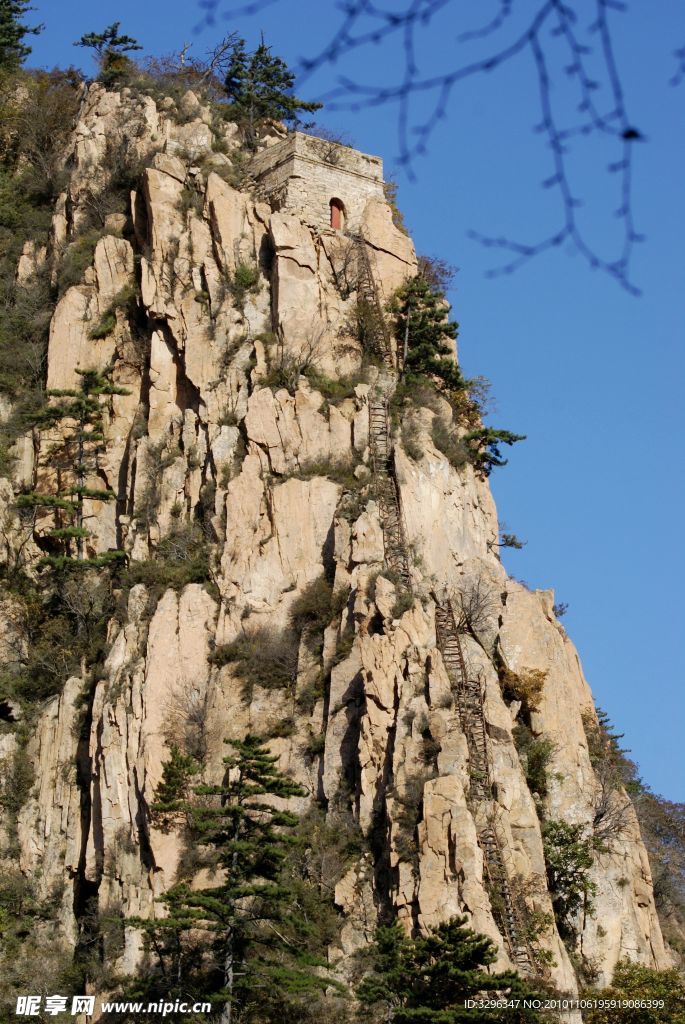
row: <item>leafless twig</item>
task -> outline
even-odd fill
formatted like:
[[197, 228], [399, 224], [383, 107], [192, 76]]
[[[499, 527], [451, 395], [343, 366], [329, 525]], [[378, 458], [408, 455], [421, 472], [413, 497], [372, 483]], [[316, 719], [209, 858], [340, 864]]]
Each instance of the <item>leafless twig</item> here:
[[[340, 6], [341, 16], [321, 50], [300, 60], [300, 83], [327, 65], [342, 68], [332, 89], [320, 96], [331, 110], [356, 110], [380, 107], [396, 109], [399, 161], [411, 177], [418, 158], [425, 153], [434, 134], [446, 121], [458, 87], [473, 78], [489, 74], [526, 56], [532, 62], [538, 85], [539, 122], [535, 129], [545, 138], [553, 165], [542, 186], [558, 196], [558, 225], [542, 237], [528, 242], [471, 231], [470, 236], [486, 247], [502, 250], [507, 256], [489, 275], [510, 273], [532, 258], [569, 243], [592, 267], [604, 271], [632, 294], [639, 292], [629, 276], [634, 246], [642, 240], [634, 225], [631, 196], [634, 144], [643, 138], [628, 116], [613, 46], [610, 13], [624, 11], [622, 0], [592, 0], [592, 18], [589, 25], [582, 20], [587, 6], [578, 0], [537, 0], [528, 11], [511, 0], [499, 0], [495, 15], [481, 27], [460, 32], [447, 67], [424, 73], [421, 55], [428, 41], [452, 33], [457, 16], [450, 0], [396, 0], [381, 5], [373, 0], [349, 0]], [[616, 177], [617, 207], [614, 213], [621, 229], [614, 255], [601, 255], [577, 213], [582, 203], [571, 159], [576, 144], [586, 135], [609, 141], [616, 151], [605, 172]], [[393, 80], [376, 84], [345, 73], [345, 60], [355, 52], [384, 45], [384, 66], [396, 70]], [[257, 14], [277, 0], [257, 0], [242, 7], [222, 10], [220, 0], [201, 0], [207, 24], [219, 15], [233, 18]], [[675, 81], [680, 81], [685, 67], [685, 48], [675, 52], [680, 65]], [[562, 104], [555, 89], [563, 79], [569, 84]], [[576, 113], [568, 115], [559, 110], [571, 100]], [[477, 46], [474, 60], [469, 45]]]

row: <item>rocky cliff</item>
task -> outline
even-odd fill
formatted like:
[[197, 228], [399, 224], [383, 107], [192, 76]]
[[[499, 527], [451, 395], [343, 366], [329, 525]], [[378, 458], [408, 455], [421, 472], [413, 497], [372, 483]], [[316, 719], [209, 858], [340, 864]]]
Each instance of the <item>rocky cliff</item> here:
[[[617, 961], [626, 957], [658, 968], [669, 965], [654, 904], [650, 867], [632, 807], [618, 789], [607, 795], [589, 749], [595, 708], [577, 653], [554, 614], [552, 593], [531, 590], [508, 577], [499, 559], [497, 515], [486, 477], [467, 461], [459, 466], [436, 445], [435, 425], [459, 433], [456, 412], [441, 398], [395, 405], [394, 340], [383, 323], [359, 330], [359, 307], [377, 312], [416, 268], [415, 250], [382, 197], [366, 198], [357, 236], [320, 228], [306, 213], [306, 176], [299, 184], [300, 212], [278, 209], [245, 169], [235, 127], [217, 120], [190, 92], [177, 103], [89, 86], [64, 156], [69, 178], [55, 208], [48, 250], [26, 246], [19, 268], [20, 284], [48, 262], [54, 280], [87, 231], [95, 246], [78, 280], [63, 288], [50, 325], [47, 388], [78, 388], [78, 369], [108, 370], [121, 391], [105, 402], [106, 449], [95, 474], [116, 500], [85, 499], [88, 554], [125, 551], [130, 584], [116, 589], [99, 661], [72, 673], [34, 715], [21, 752], [36, 771], [26, 800], [6, 826], [22, 875], [57, 907], [58, 941], [68, 947], [81, 940], [84, 910], [149, 917], [188, 853], [181, 828], [162, 828], [149, 811], [172, 742], [198, 754], [206, 780], [219, 778], [225, 740], [258, 732], [310, 796], [294, 801], [302, 813], [312, 804], [361, 830], [362, 852], [345, 861], [333, 879], [341, 931], [328, 956], [342, 978], [353, 953], [369, 943], [380, 916], [394, 906], [407, 927], [425, 930], [458, 913], [497, 943], [500, 967], [510, 963], [570, 994], [590, 975], [606, 985]], [[35, 577], [52, 512], [26, 522], [14, 505], [17, 490], [48, 486], [57, 428], [30, 431], [17, 441], [14, 480], [1, 483], [5, 545]], [[575, 915], [572, 941], [561, 941], [542, 838], [549, 821], [583, 826], [586, 837], [606, 831], [593, 846], [591, 911]], [[122, 162], [140, 172], [125, 202], [92, 233], [92, 206]], [[118, 971], [134, 971], [141, 953], [141, 932], [129, 926], [112, 956]], [[17, 657], [17, 599], [9, 590], [4, 603], [5, 662]], [[272, 676], [252, 678], [235, 644], [256, 648]], [[0, 736], [6, 766], [16, 758], [20, 741], [13, 725]], [[531, 743], [545, 749], [544, 780], [532, 783]], [[182, 575], [201, 550], [205, 573]], [[295, 656], [285, 678], [281, 666], [294, 644]], [[94, 588], [93, 575], [85, 574], [80, 595]], [[17, 707], [5, 716], [22, 725]], [[281, 141], [278, 128], [263, 149]]]

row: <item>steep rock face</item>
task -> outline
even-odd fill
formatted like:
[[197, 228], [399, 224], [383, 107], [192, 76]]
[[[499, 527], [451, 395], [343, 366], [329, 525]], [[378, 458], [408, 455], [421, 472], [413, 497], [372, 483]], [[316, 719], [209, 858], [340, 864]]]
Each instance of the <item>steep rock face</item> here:
[[[553, 748], [549, 786], [548, 817], [591, 826], [600, 786], [591, 765], [583, 720], [583, 715], [594, 714], [591, 691], [583, 675], [577, 653], [552, 613], [553, 595], [549, 592], [530, 593], [511, 582], [499, 637], [503, 653], [512, 669], [524, 667], [546, 671], [547, 676], [538, 711], [533, 713], [533, 728], [552, 740]], [[582, 935], [582, 953], [595, 963], [603, 981], [608, 983], [614, 963], [620, 958], [641, 959], [645, 954], [659, 964], [668, 962], [653, 901], [651, 897], [651, 874], [633, 808], [623, 796], [621, 818], [622, 832], [619, 842], [610, 842], [609, 849], [598, 855], [592, 874], [597, 889], [594, 914], [586, 920]]]
[[[131, 196], [123, 237], [104, 231], [82, 282], [65, 290], [53, 317], [48, 356], [48, 387], [75, 387], [78, 369], [112, 367], [112, 379], [127, 392], [112, 398], [106, 412], [106, 451], [98, 470], [117, 497], [109, 504], [87, 498], [85, 511], [93, 552], [122, 547], [133, 565], [154, 556], [181, 523], [201, 519], [210, 544], [211, 587], [190, 583], [178, 592], [143, 583], [133, 587], [108, 627], [108, 653], [96, 679], [71, 678], [43, 710], [27, 748], [37, 779], [18, 820], [20, 866], [46, 894], [61, 884], [63, 931], [75, 941], [74, 885], [91, 885], [101, 910], [117, 906], [125, 916], [153, 914], [155, 898], [172, 884], [186, 851], [180, 829], [161, 830], [149, 810], [172, 742], [201, 747], [205, 778], [218, 779], [225, 741], [251, 730], [268, 736], [286, 718], [292, 730], [270, 742], [281, 763], [326, 809], [350, 808], [369, 844], [339, 878], [335, 892], [343, 928], [330, 958], [344, 973], [346, 958], [369, 941], [382, 910], [393, 905], [408, 927], [429, 928], [460, 912], [497, 943], [502, 966], [512, 954], [500, 929], [478, 837], [494, 821], [507, 875], [525, 895], [524, 905], [547, 922], [534, 941], [546, 953], [548, 979], [565, 992], [577, 991], [576, 974], [553, 920], [543, 849], [541, 804], [530, 791], [513, 732], [519, 705], [504, 700], [500, 671], [542, 673], [544, 682], [530, 728], [553, 743], [545, 817], [593, 826], [596, 785], [581, 715], [593, 713], [592, 698], [573, 647], [554, 617], [550, 593], [530, 592], [507, 577], [496, 554], [497, 515], [487, 483], [468, 464], [457, 471], [430, 440], [430, 411], [418, 416], [422, 456], [411, 459], [395, 436], [395, 471], [414, 596], [408, 607], [387, 568], [382, 501], [373, 489], [368, 410], [380, 377], [375, 365], [360, 373], [362, 350], [356, 327], [355, 245], [336, 232], [316, 232], [290, 213], [273, 211], [211, 170], [212, 131], [203, 110], [179, 127], [151, 101], [90, 87], [75, 128], [68, 222], [61, 207], [54, 216], [53, 239], [67, 239], [85, 216], [85, 193], [105, 171], [109, 143], [136, 120], [132, 150], [146, 163], [141, 186]], [[623, 829], [594, 860], [595, 911], [580, 924], [579, 949], [604, 983], [624, 955], [659, 968], [669, 963], [656, 917], [649, 866], [631, 808]], [[324, 574], [341, 600], [325, 631], [320, 656], [301, 638], [294, 688], [245, 687], [233, 664], [215, 664], [211, 652], [243, 634], [288, 630], [294, 601]], [[469, 747], [455, 690], [436, 633], [436, 610], [476, 586], [484, 595], [480, 628], [461, 638], [469, 676], [479, 679], [494, 795], [486, 808], [472, 802]], [[386, 299], [417, 267], [412, 242], [393, 225], [389, 208], [374, 198], [364, 214], [363, 231], [380, 297]], [[344, 397], [329, 401], [320, 374], [360, 376]], [[132, 971], [140, 953], [140, 933], [129, 927], [118, 967]], [[115, 326], [103, 338], [92, 338], [92, 326], [115, 307]], [[115, 303], [125, 288], [137, 290], [135, 315]], [[48, 441], [42, 437], [36, 467], [21, 467], [39, 480]], [[248, 267], [254, 282], [236, 291], [237, 273]], [[324, 735], [320, 750], [308, 754], [308, 740]], [[229, 152], [235, 144], [230, 126], [223, 129]], [[314, 368], [311, 380], [295, 371]]]

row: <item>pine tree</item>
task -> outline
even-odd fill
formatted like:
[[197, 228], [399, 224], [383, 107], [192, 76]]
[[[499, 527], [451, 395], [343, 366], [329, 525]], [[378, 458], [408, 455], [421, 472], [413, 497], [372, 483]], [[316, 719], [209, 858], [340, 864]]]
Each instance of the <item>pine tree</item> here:
[[143, 49], [134, 37], [119, 34], [120, 22], [114, 22], [100, 33], [92, 32], [84, 34], [74, 45], [94, 49], [99, 67], [101, 81], [105, 84], [112, 84], [130, 68], [131, 62], [125, 55], [129, 52]]
[[[208, 963], [220, 964], [218, 976], [219, 989], [213, 998], [222, 1005], [221, 1024], [230, 1024], [236, 1010], [240, 1010], [240, 1022], [250, 1020], [253, 1010], [258, 1016], [266, 1002], [284, 1004], [289, 997], [323, 989], [328, 983], [313, 972], [313, 958], [284, 939], [279, 921], [289, 923], [292, 895], [283, 870], [297, 816], [273, 805], [265, 797], [285, 798], [304, 795], [304, 790], [276, 768], [276, 761], [259, 738], [249, 735], [242, 741], [230, 741], [236, 753], [224, 759], [226, 770], [223, 784], [193, 786], [194, 800], [178, 801], [179, 794], [187, 781], [186, 767], [178, 753], [166, 764], [163, 781], [156, 794], [156, 807], [184, 808], [188, 814], [193, 843], [212, 850], [223, 877], [217, 886], [193, 890], [185, 881], [174, 886], [159, 899], [167, 908], [167, 917], [151, 921], [131, 921], [146, 932], [160, 962], [166, 983], [173, 978], [174, 993], [188, 991]], [[205, 936], [198, 946], [197, 935]]]
[[514, 999], [533, 995], [516, 972], [487, 973], [486, 969], [497, 959], [496, 949], [490, 939], [464, 926], [467, 918], [453, 918], [425, 936], [409, 938], [397, 923], [377, 929], [374, 945], [364, 958], [372, 970], [360, 984], [357, 994], [361, 1002], [383, 1014], [379, 1019], [392, 1020], [393, 1024], [476, 1024], [483, 1022], [505, 1021], [509, 1024], [540, 1019], [533, 1011], [509, 1009], [495, 1010], [464, 1007], [465, 1000], [501, 992]]
[[449, 391], [465, 391], [469, 384], [463, 377], [456, 361], [455, 344], [458, 332], [458, 324], [449, 319], [448, 306], [443, 294], [422, 275], [418, 274], [407, 282], [398, 292], [392, 307], [395, 317], [396, 336], [400, 345], [405, 348], [404, 369], [405, 378], [422, 375], [435, 379]]
[[30, 6], [29, 0], [0, 0], [0, 69], [17, 67], [31, 54], [31, 47], [24, 41], [27, 35], [36, 35], [42, 31], [43, 25], [28, 27], [21, 19], [34, 8]]
[[230, 113], [234, 120], [244, 128], [247, 145], [253, 149], [256, 144], [258, 128], [269, 120], [279, 120], [292, 125], [299, 124], [299, 111], [312, 112], [321, 108], [322, 103], [301, 101], [293, 93], [295, 77], [281, 58], [273, 55], [263, 39], [254, 52], [247, 52], [245, 39], [237, 39], [233, 45], [225, 78], [224, 88], [230, 103]]
[[586, 826], [548, 819], [543, 828], [543, 841], [548, 883], [557, 924], [562, 938], [574, 939], [577, 933], [578, 917], [581, 911], [588, 915], [592, 910], [593, 898], [598, 888], [589, 876], [594, 862], [594, 850], [593, 837], [587, 834]]
[[170, 760], [163, 765], [163, 774], [162, 779], [156, 791], [155, 800], [150, 807], [152, 814], [168, 815], [183, 811], [187, 804], [191, 777], [197, 773], [198, 765], [194, 758], [184, 754], [177, 745], [173, 744], [170, 751]]
[[470, 458], [475, 467], [485, 476], [489, 476], [493, 468], [506, 465], [508, 460], [501, 456], [501, 445], [505, 444], [509, 446], [526, 439], [526, 435], [519, 435], [505, 430], [482, 427], [465, 434], [464, 439], [470, 451]]
[[88, 478], [97, 472], [99, 456], [104, 449], [102, 397], [128, 394], [126, 390], [111, 383], [104, 374], [94, 370], [76, 370], [81, 378], [80, 389], [48, 390], [48, 396], [60, 400], [47, 406], [34, 420], [34, 427], [45, 430], [64, 424], [63, 434], [50, 453], [50, 464], [56, 474], [56, 492], [33, 491], [20, 495], [17, 501], [19, 507], [54, 512], [56, 525], [44, 535], [53, 550], [40, 561], [42, 565], [58, 570], [73, 568], [98, 568], [106, 566], [122, 557], [123, 552], [111, 551], [92, 558], [85, 558], [85, 541], [91, 534], [84, 526], [84, 502], [88, 500], [108, 502], [115, 498], [113, 490], [88, 487]]

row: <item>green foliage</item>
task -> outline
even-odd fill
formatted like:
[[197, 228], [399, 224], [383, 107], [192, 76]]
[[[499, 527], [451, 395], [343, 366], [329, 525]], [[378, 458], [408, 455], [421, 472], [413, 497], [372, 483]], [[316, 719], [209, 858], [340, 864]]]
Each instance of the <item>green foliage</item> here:
[[562, 939], [574, 941], [577, 933], [577, 917], [580, 912], [591, 913], [593, 908], [593, 897], [596, 892], [596, 886], [589, 876], [593, 863], [593, 842], [584, 825], [551, 820], [543, 826], [543, 841], [549, 888], [556, 920]]
[[411, 591], [406, 589], [398, 589], [392, 610], [392, 617], [396, 619], [400, 618], [403, 614], [414, 606], [415, 598]]
[[418, 865], [418, 846], [416, 838], [416, 828], [422, 816], [423, 800], [423, 793], [426, 781], [431, 777], [431, 770], [424, 769], [411, 774], [407, 775], [401, 793], [398, 789], [392, 792], [398, 806], [395, 815], [395, 819], [398, 829], [393, 838], [396, 851], [401, 859], [416, 866]]
[[132, 284], [121, 289], [114, 297], [110, 306], [103, 314], [99, 322], [90, 332], [90, 337], [95, 340], [103, 339], [113, 332], [117, 323], [117, 309], [130, 310], [134, 303], [138, 293], [136, 289]]
[[94, 49], [100, 72], [99, 77], [101, 82], [108, 86], [115, 85], [132, 67], [131, 62], [124, 54], [143, 49], [134, 38], [124, 34], [119, 33], [120, 22], [114, 22], [99, 33], [93, 32], [84, 34], [74, 45]]
[[322, 672], [319, 672], [302, 686], [298, 688], [296, 699], [298, 707], [310, 715], [313, 711], [318, 701], [324, 697], [325, 693], [325, 678]]
[[529, 789], [543, 800], [548, 796], [548, 766], [554, 753], [555, 747], [553, 741], [543, 736], [535, 736], [527, 725], [520, 723], [514, 727], [513, 734], [516, 747], [520, 758], [523, 764]]
[[528, 542], [520, 540], [515, 534], [506, 532], [501, 532], [499, 542], [499, 546], [503, 548], [509, 548], [517, 550], [521, 550]]
[[261, 627], [249, 633], [244, 633], [231, 643], [216, 647], [211, 658], [212, 663], [220, 667], [231, 663], [237, 675], [241, 677], [244, 683], [244, 699], [249, 700], [255, 685], [268, 689], [287, 689], [293, 686], [296, 678], [298, 659], [298, 639], [288, 631], [280, 632], [269, 627]]
[[583, 715], [583, 725], [588, 744], [588, 752], [592, 766], [597, 774], [607, 778], [614, 789], [623, 787], [629, 792], [635, 794], [641, 791], [642, 785], [637, 774], [636, 764], [626, 755], [630, 752], [621, 746], [623, 735], [616, 732], [606, 712], [600, 708], [596, 708], [596, 716], [589, 713]]
[[254, 294], [259, 290], [260, 284], [260, 276], [258, 267], [243, 263], [238, 263], [233, 274], [228, 280], [228, 288], [233, 298], [234, 303], [239, 310], [244, 310], [245, 302], [248, 294]]
[[151, 592], [154, 599], [159, 599], [165, 590], [170, 588], [179, 591], [190, 583], [209, 584], [212, 579], [210, 560], [210, 546], [207, 538], [198, 524], [178, 523], [164, 539], [157, 545], [151, 558], [144, 561], [131, 562], [122, 577], [124, 583], [129, 587], [139, 583], [145, 584]]
[[443, 923], [427, 935], [411, 938], [395, 923], [377, 929], [374, 946], [364, 953], [364, 962], [370, 966], [370, 972], [359, 985], [356, 994], [364, 1006], [371, 1009], [373, 1021], [393, 1020], [393, 1024], [479, 1024], [486, 1021], [519, 1022], [540, 1020], [539, 1015], [531, 1009], [471, 1009], [464, 1005], [467, 999], [497, 993], [515, 1000], [535, 995], [514, 971], [495, 973], [488, 970], [497, 958], [496, 948], [489, 938], [465, 927], [466, 918], [461, 917]]
[[[456, 470], [471, 462], [482, 475], [488, 476], [494, 466], [506, 465], [501, 456], [501, 445], [511, 445], [525, 438], [509, 431], [483, 427], [480, 423], [487, 382], [464, 379], [454, 357], [454, 347], [447, 342], [456, 337], [456, 325], [449, 322], [446, 302], [439, 291], [418, 275], [397, 292], [392, 305], [394, 312], [398, 345], [409, 344], [403, 378], [391, 400], [390, 409], [395, 422], [401, 421], [405, 432], [409, 434], [410, 426], [406, 426], [407, 412], [412, 407], [426, 407], [434, 413], [431, 428], [432, 442]], [[516, 546], [522, 543], [511, 533], [503, 537], [503, 546]], [[418, 461], [420, 449], [409, 441], [410, 456]], [[452, 410], [451, 423], [445, 398]], [[473, 428], [462, 434], [459, 427]], [[442, 271], [438, 268], [435, 273], [437, 279]]]
[[[10, 473], [12, 461], [10, 449], [17, 437], [29, 429], [33, 416], [44, 400], [44, 384], [49, 326], [55, 299], [48, 266], [42, 260], [42, 249], [47, 244], [54, 199], [62, 185], [64, 175], [62, 150], [78, 105], [78, 77], [68, 72], [29, 72], [19, 70], [0, 74], [0, 390], [12, 400], [11, 414], [0, 425], [0, 472]], [[16, 280], [17, 263], [26, 242], [33, 243], [36, 259], [36, 272]]]
[[410, 417], [405, 417], [402, 422], [401, 429], [401, 435], [402, 447], [410, 459], [417, 463], [423, 458], [424, 450], [417, 438], [416, 433], [416, 426]]
[[334, 615], [332, 586], [323, 575], [312, 582], [302, 590], [291, 606], [289, 618], [291, 628], [299, 635], [306, 629], [311, 633], [321, 633], [331, 622]]
[[99, 33], [91, 32], [83, 35], [74, 45], [94, 49], [99, 60], [108, 51], [128, 52], [143, 49], [134, 38], [119, 33], [120, 22], [114, 22]]
[[27, 917], [36, 913], [38, 909], [31, 883], [18, 869], [9, 869], [5, 866], [0, 882], [0, 936], [4, 939], [8, 934], [13, 922], [22, 919], [26, 921]]
[[632, 817], [630, 797], [635, 797], [643, 791], [643, 785], [637, 773], [636, 765], [627, 756], [628, 752], [619, 745], [623, 735], [615, 733], [605, 712], [598, 708], [596, 718], [590, 714], [583, 714], [583, 722], [588, 744], [588, 750], [596, 782], [593, 794], [594, 815], [593, 826], [596, 843], [607, 847], [629, 827]]
[[294, 735], [297, 730], [297, 726], [294, 718], [290, 716], [288, 717], [279, 719], [270, 729], [268, 734], [268, 738], [288, 738]]
[[244, 129], [246, 141], [250, 148], [255, 148], [259, 130], [269, 120], [283, 121], [288, 124], [298, 124], [300, 111], [311, 112], [321, 108], [322, 104], [300, 100], [293, 93], [295, 77], [281, 58], [273, 55], [263, 40], [253, 53], [246, 50], [245, 40], [239, 38], [232, 44], [225, 80], [225, 92], [229, 102], [228, 115]]
[[84, 230], [71, 241], [64, 252], [58, 275], [58, 289], [60, 296], [69, 288], [82, 283], [85, 271], [93, 264], [95, 250], [97, 243], [103, 236], [103, 229], [92, 227]]
[[424, 408], [434, 413], [431, 423], [431, 438], [436, 449], [444, 455], [455, 469], [459, 470], [474, 459], [474, 454], [460, 428], [480, 426], [487, 384], [482, 377], [462, 382], [464, 386], [457, 390], [446, 390], [438, 378], [431, 379], [424, 374], [406, 373], [395, 390], [390, 402], [390, 412], [394, 423], [402, 428], [403, 445], [409, 456], [418, 462], [424, 453], [413, 436], [414, 426], [412, 414], [415, 409]]
[[525, 435], [519, 435], [506, 430], [500, 430], [486, 427], [482, 427], [465, 434], [464, 441], [468, 447], [470, 454], [470, 460], [477, 470], [485, 476], [489, 476], [493, 468], [506, 465], [508, 460], [504, 459], [501, 454], [501, 446], [504, 444], [509, 446], [526, 439]]
[[336, 884], [364, 850], [364, 837], [357, 820], [349, 809], [331, 808], [326, 814], [319, 806], [314, 806], [300, 819], [295, 834], [297, 842], [290, 859], [301, 873], [307, 872], [309, 878], [317, 888], [332, 894]]
[[[148, 445], [145, 452], [145, 465], [146, 469], [145, 484], [137, 492], [135, 498], [134, 514], [139, 525], [149, 528], [156, 524], [161, 500], [161, 489], [163, 472], [184, 456], [177, 442], [170, 443], [168, 439], [163, 439]], [[144, 436], [145, 430], [141, 428], [140, 436]]]
[[[680, 972], [673, 968], [661, 971], [623, 959], [616, 965], [611, 985], [601, 990], [591, 989], [580, 995], [587, 998], [602, 1001], [603, 1005], [592, 1007], [583, 1011], [584, 1024], [685, 1024], [685, 980]], [[638, 1004], [656, 1002], [656, 1006]]]
[[83, 979], [74, 967], [72, 948], [60, 938], [59, 915], [62, 908], [62, 894], [58, 886], [43, 900], [36, 898], [34, 882], [23, 875], [17, 867], [12, 866], [5, 860], [0, 878], [0, 1020], [8, 1022], [14, 1018], [17, 995], [29, 991], [46, 995], [55, 993], [74, 994], [83, 991]]
[[145, 978], [149, 990], [154, 983], [166, 985], [166, 993], [184, 992], [204, 974], [214, 1005], [233, 1008], [245, 1022], [264, 1012], [265, 1004], [294, 1004], [330, 983], [313, 970], [322, 963], [307, 943], [308, 933], [294, 894], [310, 896], [296, 886], [294, 876], [287, 871], [287, 856], [294, 844], [292, 833], [299, 821], [295, 815], [267, 800], [304, 796], [304, 790], [276, 768], [276, 762], [260, 739], [249, 735], [243, 740], [230, 740], [235, 753], [224, 759], [224, 781], [219, 785], [197, 785], [185, 806], [194, 842], [214, 851], [221, 875], [211, 887], [191, 889], [185, 881], [175, 885], [160, 898], [169, 915], [160, 919], [130, 921], [144, 931], [159, 968]]
[[320, 459], [302, 463], [299, 467], [281, 475], [280, 479], [292, 479], [307, 480], [319, 477], [324, 477], [340, 485], [348, 491], [357, 491], [365, 486], [365, 481], [358, 478], [354, 475], [355, 464], [348, 457], [337, 460], [325, 456]]
[[29, 793], [35, 779], [34, 768], [27, 754], [25, 741], [28, 737], [24, 736], [14, 752], [1, 764], [2, 770], [0, 777], [0, 805], [9, 815], [11, 820], [15, 818], [28, 798]]
[[57, 577], [39, 582], [17, 574], [5, 581], [5, 588], [12, 597], [10, 620], [12, 635], [16, 637], [16, 646], [5, 660], [0, 673], [0, 698], [19, 700], [24, 705], [38, 703], [59, 692], [70, 675], [79, 674], [83, 663], [91, 667], [99, 662], [106, 648], [108, 620], [113, 610], [111, 582], [106, 573], [91, 572], [87, 577]]
[[287, 349], [280, 338], [276, 340], [276, 344], [267, 349], [267, 361], [268, 369], [261, 381], [263, 385], [271, 388], [275, 391], [284, 388], [294, 395], [297, 389], [300, 377], [316, 366], [316, 360], [318, 349], [318, 339], [309, 339], [296, 351]]
[[395, 295], [391, 308], [395, 318], [395, 333], [400, 351], [407, 341], [407, 354], [404, 369], [405, 376], [423, 376], [433, 380], [446, 390], [455, 392], [467, 390], [468, 384], [463, 377], [456, 361], [455, 343], [458, 330], [456, 322], [449, 320], [448, 305], [442, 293], [419, 274], [402, 286]]
[[393, 225], [406, 235], [409, 234], [406, 225], [403, 214], [399, 206], [398, 199], [399, 186], [397, 181], [390, 178], [383, 183], [383, 190], [386, 203], [390, 207]]
[[307, 367], [304, 374], [313, 388], [322, 394], [325, 400], [329, 403], [335, 405], [355, 396], [355, 388], [362, 380], [364, 376], [329, 378], [314, 367]]
[[[334, 594], [331, 586], [322, 575], [305, 587], [292, 604], [287, 628], [281, 631], [265, 626], [244, 633], [231, 643], [216, 647], [211, 657], [212, 663], [218, 666], [232, 664], [236, 674], [242, 678], [244, 685], [243, 697], [249, 701], [255, 686], [271, 689], [293, 689], [297, 678], [300, 636], [305, 636], [309, 649], [315, 654], [320, 653], [323, 645], [323, 631], [342, 612], [349, 598], [349, 590], [343, 588]], [[298, 705], [310, 708], [323, 694], [323, 677], [319, 675], [298, 693]], [[346, 637], [339, 645], [339, 652], [345, 648]], [[350, 644], [355, 635], [352, 630]]]
[[183, 753], [177, 744], [172, 744], [170, 751], [170, 759], [163, 764], [163, 770], [162, 779], [157, 788], [154, 801], [149, 808], [153, 814], [165, 816], [182, 810], [188, 800], [191, 780], [198, 770], [197, 761], [192, 757]]
[[314, 760], [324, 752], [326, 739], [325, 733], [318, 733], [310, 732], [303, 751], [306, 758], [310, 761]]
[[116, 326], [116, 314], [112, 309], [108, 309], [102, 316], [97, 324], [89, 331], [90, 337], [94, 340], [101, 340], [108, 336], [112, 333]]
[[38, 519], [45, 512], [54, 517], [54, 524], [39, 535], [39, 540], [48, 552], [41, 561], [43, 565], [61, 571], [70, 568], [98, 568], [111, 562], [122, 554], [117, 552], [86, 556], [85, 542], [91, 534], [84, 527], [84, 500], [109, 501], [115, 497], [110, 489], [88, 487], [88, 479], [97, 473], [99, 455], [104, 449], [104, 431], [101, 398], [127, 394], [126, 390], [111, 383], [107, 375], [94, 370], [76, 370], [82, 381], [79, 389], [50, 390], [48, 396], [59, 400], [47, 406], [35, 417], [34, 425], [41, 429], [49, 429], [64, 423], [74, 423], [63, 432], [60, 440], [49, 452], [50, 465], [56, 471], [56, 489], [54, 493], [31, 491], [20, 495], [16, 503], [20, 509], [34, 511]]
[[31, 53], [31, 48], [25, 41], [27, 36], [39, 34], [44, 26], [29, 26], [22, 20], [28, 12], [34, 9], [30, 4], [30, 0], [0, 0], [0, 70], [17, 68]]
[[685, 804], [668, 801], [641, 785], [639, 792], [634, 794], [633, 799], [639, 822], [641, 834], [649, 855], [654, 887], [654, 896], [661, 920], [662, 929], [674, 948], [680, 947], [682, 963], [682, 936], [685, 932]]

